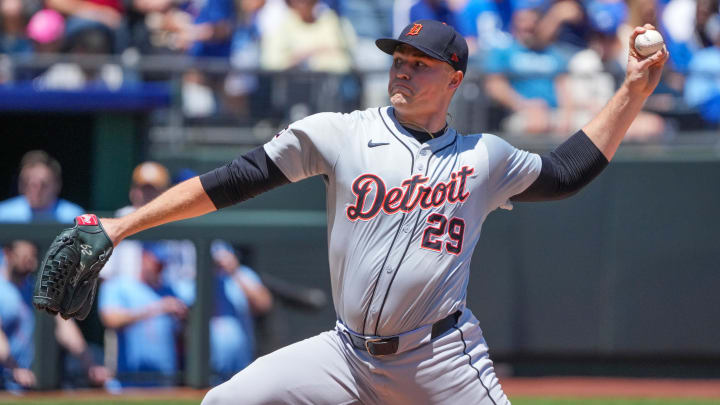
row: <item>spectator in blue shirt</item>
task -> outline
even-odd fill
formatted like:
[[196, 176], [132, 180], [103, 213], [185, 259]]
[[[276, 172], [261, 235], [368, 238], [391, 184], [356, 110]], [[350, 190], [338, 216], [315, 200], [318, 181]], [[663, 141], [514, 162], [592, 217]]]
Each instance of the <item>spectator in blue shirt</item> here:
[[[20, 162], [18, 185], [20, 195], [0, 202], [0, 223], [60, 222], [65, 223], [73, 223], [75, 217], [83, 214], [84, 210], [80, 206], [58, 197], [61, 189], [62, 174], [60, 163], [45, 152], [37, 149], [24, 154]], [[0, 252], [0, 265], [4, 260], [2, 252]]]
[[[0, 202], [0, 222], [26, 223], [33, 222], [53, 222], [72, 223], [75, 217], [84, 213], [83, 209], [75, 204], [59, 198], [62, 174], [60, 163], [43, 151], [35, 150], [26, 153], [21, 160], [19, 178], [19, 196]], [[24, 301], [13, 305], [24, 307], [33, 316], [31, 301], [32, 297], [33, 279], [30, 275], [37, 267], [35, 246], [25, 241], [14, 241], [0, 255], [0, 262], [5, 262], [6, 274], [12, 285], [20, 294]], [[67, 321], [58, 316], [56, 320], [56, 336], [60, 345], [76, 358], [83, 373], [87, 371], [88, 382], [95, 385], [100, 384], [109, 378], [109, 371], [98, 364], [99, 360], [94, 354], [100, 349], [88, 344], [74, 320]], [[16, 339], [26, 352], [16, 361], [22, 367], [18, 370], [26, 370], [28, 365], [32, 360], [33, 341], [31, 336], [28, 340]], [[18, 381], [20, 387], [27, 386], [25, 382], [34, 381], [34, 377], [24, 371], [18, 371], [22, 380]], [[67, 376], [77, 374], [77, 370], [66, 367], [63, 371]], [[31, 335], [34, 323], [22, 327], [29, 328]], [[6, 297], [11, 300], [14, 293]]]
[[548, 46], [552, 44], [564, 53], [565, 57], [569, 58], [577, 52], [588, 47], [588, 42], [591, 32], [584, 2], [580, 0], [553, 0], [548, 2], [537, 27], [536, 34], [539, 43], [543, 46]]
[[459, 25], [458, 14], [464, 4], [455, 1], [439, 0], [396, 0], [393, 4], [393, 29], [395, 36], [399, 34], [403, 27], [413, 21], [424, 19], [431, 19], [440, 21], [452, 26], [464, 35]]
[[231, 51], [230, 58], [232, 66], [241, 71], [229, 73], [223, 87], [227, 109], [240, 118], [255, 115], [260, 115], [260, 111], [252, 111], [255, 106], [253, 94], [259, 87], [259, 80], [255, 74], [245, 72], [241, 70], [254, 70], [259, 69], [260, 61], [260, 45], [261, 37], [258, 17], [259, 11], [265, 6], [265, 0], [239, 0], [239, 17], [231, 39]]
[[35, 376], [30, 368], [34, 354], [33, 336], [34, 324], [34, 318], [32, 308], [23, 296], [23, 287], [28, 274], [32, 272], [37, 265], [36, 250], [31, 243], [16, 241], [7, 250], [8, 261], [7, 278], [0, 276], [0, 371], [2, 375], [0, 379], [0, 386], [11, 390], [23, 388], [29, 388], [35, 386]]
[[[171, 287], [174, 296], [182, 300], [185, 304], [190, 305], [195, 299], [196, 250], [194, 244], [188, 240], [164, 240], [152, 242], [153, 255], [161, 259], [163, 267], [160, 282], [164, 286]], [[151, 161], [145, 161], [135, 167], [132, 173], [130, 189], [128, 195], [131, 204], [116, 210], [115, 216], [119, 217], [130, 214], [152, 200], [166, 190], [171, 185], [170, 173], [164, 165]], [[107, 280], [117, 277], [126, 276], [136, 279], [140, 278], [143, 266], [143, 242], [136, 240], [124, 240], [115, 247], [113, 254], [100, 273], [100, 277]], [[177, 179], [179, 183], [189, 177]]]
[[700, 50], [695, 53], [690, 61], [688, 68], [689, 73], [686, 81], [684, 97], [687, 104], [692, 107], [698, 109], [705, 120], [716, 125], [720, 122], [720, 15], [716, 14], [708, 26], [716, 28], [708, 30], [708, 35], [714, 40], [714, 45]]
[[189, 49], [189, 53], [194, 56], [201, 57], [229, 57], [231, 48], [231, 40], [234, 23], [236, 18], [235, 5], [234, 0], [205, 0], [203, 1], [192, 1], [190, 11], [194, 18], [193, 24], [189, 26], [184, 34], [188, 36], [187, 40], [192, 41]]
[[104, 282], [99, 293], [99, 310], [101, 319], [106, 328], [114, 329], [117, 335], [117, 368], [118, 380], [125, 386], [152, 386], [173, 384], [179, 368], [178, 364], [176, 338], [182, 327], [181, 321], [186, 318], [188, 307], [176, 297], [171, 288], [163, 285], [161, 276], [164, 264], [162, 249], [158, 249], [151, 243], [146, 243], [142, 255], [142, 265], [139, 278], [128, 275], [120, 275]]
[[539, 10], [533, 8], [518, 9], [513, 16], [513, 31], [514, 39], [509, 46], [491, 49], [483, 66], [487, 74], [486, 89], [491, 98], [511, 113], [502, 126], [504, 131], [516, 133], [545, 134], [553, 130], [552, 125], [554, 112], [562, 103], [565, 94], [563, 88], [563, 75], [566, 62], [559, 50], [552, 46], [545, 47], [537, 40], [536, 31], [540, 16]]
[[[189, 18], [190, 23], [180, 24], [179, 37], [181, 49], [186, 49], [188, 54], [195, 57], [230, 58], [232, 43], [232, 37], [236, 16], [235, 4], [234, 0], [191, 0], [185, 8]], [[218, 111], [218, 101], [215, 97], [215, 93], [219, 92], [223, 86], [224, 75], [215, 76], [204, 74], [198, 70], [192, 69], [183, 76], [183, 106], [185, 114], [190, 117], [203, 117], [211, 115]]]
[[262, 283], [258, 275], [249, 267], [241, 265], [233, 248], [224, 241], [215, 241], [212, 245], [212, 254], [215, 265], [214, 299], [215, 298], [213, 315], [210, 321], [211, 368], [220, 381], [224, 381], [251, 363], [255, 357], [254, 318], [267, 313], [272, 308], [272, 294]]
[[512, 40], [510, 32], [510, 23], [512, 12], [511, 0], [469, 0], [461, 10], [458, 16], [458, 30], [466, 37], [471, 55], [477, 53], [481, 61], [485, 56], [487, 51], [495, 47], [505, 47]]
[[53, 222], [72, 223], [75, 217], [84, 213], [81, 207], [73, 203], [58, 197], [61, 189], [62, 179], [60, 163], [43, 151], [35, 150], [26, 153], [21, 159], [19, 179], [19, 189], [20, 195], [0, 202], [0, 222], [18, 223], [41, 222]]
[[31, 15], [41, 7], [41, 3], [37, 0], [0, 0], [0, 54], [10, 54], [15, 55], [24, 54], [28, 54], [32, 52], [32, 42], [27, 38], [26, 31], [27, 23]]
[[[2, 375], [0, 383], [9, 389], [31, 388], [35, 382], [35, 377], [30, 368], [34, 354], [33, 334], [34, 330], [34, 315], [31, 302], [34, 281], [32, 275], [37, 267], [37, 249], [31, 242], [18, 240], [11, 243], [4, 249], [7, 259], [6, 277], [0, 277], [0, 371]], [[74, 380], [74, 385], [84, 385], [88, 383], [95, 385], [103, 384], [109, 377], [108, 369], [98, 364], [98, 359], [89, 347], [76, 323], [72, 320], [64, 320], [59, 315], [55, 317], [55, 335], [59, 344], [77, 359], [78, 369], [67, 368], [63, 370]], [[89, 380], [80, 382], [85, 378]]]
[[713, 29], [714, 17], [718, 12], [718, 0], [700, 0], [694, 1], [670, 0], [664, 8], [661, 15], [662, 24], [661, 29], [667, 48], [670, 53], [670, 59], [676, 71], [687, 74], [690, 61], [695, 53], [702, 49], [713, 45], [712, 34], [708, 35]]
[[423, 19], [432, 19], [444, 22], [458, 29], [455, 12], [450, 7], [446, 0], [420, 0], [410, 7], [410, 21], [415, 21]]

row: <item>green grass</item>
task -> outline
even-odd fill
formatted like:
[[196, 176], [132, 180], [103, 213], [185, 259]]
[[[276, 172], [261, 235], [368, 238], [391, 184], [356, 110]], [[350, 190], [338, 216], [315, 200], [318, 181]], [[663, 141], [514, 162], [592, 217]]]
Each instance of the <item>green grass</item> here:
[[[720, 399], [677, 399], [621, 398], [562, 398], [540, 397], [512, 397], [512, 405], [716, 405], [720, 404]], [[189, 400], [185, 399], [171, 400], [160, 400], [129, 398], [125, 399], [118, 397], [105, 400], [86, 400], [80, 399], [56, 401], [50, 398], [43, 400], [32, 399], [28, 400], [0, 401], [4, 405], [127, 405], [198, 405], [201, 400]]]

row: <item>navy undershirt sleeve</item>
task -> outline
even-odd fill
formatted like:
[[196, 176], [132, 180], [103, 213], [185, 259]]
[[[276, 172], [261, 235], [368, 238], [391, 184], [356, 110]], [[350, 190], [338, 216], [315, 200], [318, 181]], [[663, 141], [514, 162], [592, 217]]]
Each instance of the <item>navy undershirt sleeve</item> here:
[[604, 155], [582, 130], [580, 130], [550, 153], [541, 155], [542, 166], [540, 175], [526, 190], [519, 194], [511, 197], [511, 201], [541, 201], [562, 199], [572, 196], [589, 183], [604, 170], [609, 163]]
[[[513, 201], [542, 201], [566, 198], [576, 193], [596, 177], [608, 164], [607, 159], [582, 130], [578, 132], [547, 155], [541, 155], [542, 165], [540, 176], [524, 191], [510, 199]], [[200, 176], [201, 184], [215, 206], [219, 209], [244, 201], [279, 186], [290, 182], [260, 146], [227, 164]]]
[[215, 169], [200, 176], [200, 180], [203, 188], [217, 209], [223, 208], [249, 199], [279, 186], [290, 182], [287, 178], [267, 155], [262, 145], [241, 156], [224, 166]]

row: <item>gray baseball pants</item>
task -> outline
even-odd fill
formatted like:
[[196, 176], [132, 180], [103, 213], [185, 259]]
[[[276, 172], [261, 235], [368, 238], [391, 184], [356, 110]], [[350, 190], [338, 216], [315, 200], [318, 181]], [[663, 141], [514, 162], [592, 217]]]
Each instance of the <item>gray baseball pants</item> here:
[[339, 327], [283, 348], [260, 358], [226, 382], [210, 390], [201, 405], [260, 404], [303, 404], [314, 405], [365, 404], [410, 405], [433, 404], [503, 405], [510, 404], [499, 383], [488, 355], [488, 349], [477, 320], [466, 308], [456, 326], [431, 342], [402, 353], [378, 358], [354, 347], [347, 336]]

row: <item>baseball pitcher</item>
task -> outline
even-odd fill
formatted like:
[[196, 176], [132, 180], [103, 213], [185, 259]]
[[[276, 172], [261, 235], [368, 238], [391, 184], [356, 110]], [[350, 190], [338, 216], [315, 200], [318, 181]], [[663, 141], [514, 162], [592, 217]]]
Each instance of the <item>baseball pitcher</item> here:
[[[333, 329], [264, 356], [207, 394], [202, 404], [471, 404], [496, 405], [509, 403], [496, 377], [478, 321], [465, 304], [471, 256], [480, 236], [483, 221], [491, 211], [515, 201], [538, 201], [565, 198], [577, 192], [608, 165], [630, 124], [658, 83], [668, 52], [664, 49], [642, 58], [631, 47], [625, 81], [603, 110], [590, 122], [551, 153], [543, 156], [523, 151], [490, 134], [462, 135], [445, 123], [449, 104], [465, 75], [469, 52], [465, 40], [452, 27], [430, 19], [410, 23], [397, 38], [378, 39], [376, 46], [393, 57], [388, 87], [391, 105], [348, 114], [320, 113], [295, 122], [262, 146], [220, 168], [177, 185], [137, 211], [122, 218], [100, 220], [93, 215], [79, 216], [75, 228], [65, 231], [52, 246], [42, 266], [35, 294], [36, 306], [68, 316], [84, 317], [94, 295], [97, 273], [117, 243], [138, 231], [173, 221], [201, 215], [238, 203], [280, 185], [321, 174], [327, 185], [328, 250], [336, 323]], [[636, 27], [629, 43], [652, 26]]]

